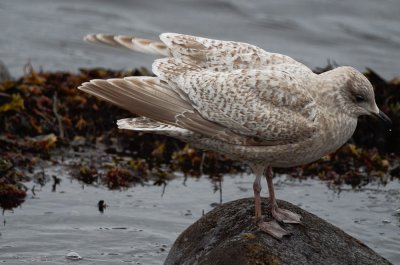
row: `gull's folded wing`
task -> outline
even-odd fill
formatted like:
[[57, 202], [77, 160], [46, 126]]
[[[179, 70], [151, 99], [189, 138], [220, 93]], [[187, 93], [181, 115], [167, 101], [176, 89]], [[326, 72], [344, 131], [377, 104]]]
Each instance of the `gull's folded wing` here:
[[153, 72], [175, 90], [185, 94], [190, 104], [197, 110], [202, 117], [217, 124], [221, 125], [234, 132], [241, 135], [256, 137], [265, 141], [298, 141], [313, 136], [316, 130], [314, 121], [317, 115], [317, 107], [314, 100], [305, 88], [292, 76], [288, 73], [274, 68], [261, 70], [245, 69], [222, 72], [215, 72], [208, 69], [202, 70], [180, 62], [173, 58], [157, 59], [153, 65]]

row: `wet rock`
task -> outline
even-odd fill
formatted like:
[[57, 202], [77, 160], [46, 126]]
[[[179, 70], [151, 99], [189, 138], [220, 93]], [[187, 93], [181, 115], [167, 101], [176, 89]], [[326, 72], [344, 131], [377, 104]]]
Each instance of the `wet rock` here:
[[66, 255], [66, 259], [71, 260], [80, 260], [83, 258], [76, 252], [70, 252]]
[[[392, 264], [358, 240], [350, 236], [341, 230], [316, 216], [301, 209], [287, 202], [277, 201], [280, 206], [302, 215], [303, 225], [283, 225], [285, 229], [292, 233], [289, 237], [285, 237], [281, 240], [277, 240], [257, 229], [253, 222], [253, 215], [254, 211], [253, 198], [248, 198], [226, 203], [210, 212], [188, 228], [180, 235], [174, 244], [164, 264], [168, 265], [183, 264], [214, 264], [240, 265], [247, 264], [266, 264], [352, 264]], [[263, 199], [263, 210], [265, 221], [271, 218], [266, 200]]]

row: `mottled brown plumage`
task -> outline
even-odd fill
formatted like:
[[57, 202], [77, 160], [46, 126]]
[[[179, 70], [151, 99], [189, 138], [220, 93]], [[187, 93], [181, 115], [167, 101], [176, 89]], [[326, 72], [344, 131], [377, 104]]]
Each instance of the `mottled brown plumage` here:
[[266, 223], [261, 221], [260, 195], [260, 177], [266, 170], [271, 202], [271, 210], [275, 219], [282, 222], [299, 223], [300, 217], [290, 212], [277, 207], [273, 189], [271, 167], [289, 167], [311, 162], [343, 145], [351, 136], [356, 128], [358, 115], [382, 115], [376, 105], [372, 86], [362, 74], [350, 67], [342, 67], [317, 75], [304, 65], [285, 55], [267, 52], [253, 45], [237, 42], [216, 40], [171, 33], [160, 34], [161, 42], [126, 36], [117, 36], [102, 34], [92, 34], [85, 37], [87, 41], [122, 47], [136, 51], [167, 56], [154, 61], [152, 69], [156, 77], [131, 77], [122, 79], [94, 80], [83, 84], [79, 89], [109, 101], [143, 117], [117, 121], [119, 128], [158, 133], [178, 138], [200, 148], [216, 151], [249, 164], [256, 174], [254, 186], [256, 209], [256, 222], [261, 229], [278, 238], [287, 233], [274, 221]]

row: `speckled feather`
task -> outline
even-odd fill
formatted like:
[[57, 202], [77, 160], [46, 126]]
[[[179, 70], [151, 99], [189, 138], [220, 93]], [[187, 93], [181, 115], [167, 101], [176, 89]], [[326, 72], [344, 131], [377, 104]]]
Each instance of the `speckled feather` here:
[[350, 67], [342, 67], [320, 75], [314, 74], [309, 68], [287, 56], [268, 52], [250, 44], [228, 41], [222, 41], [171, 33], [164, 33], [159, 37], [164, 43], [132, 37], [101, 34], [92, 34], [85, 37], [88, 41], [123, 47], [137, 51], [167, 56], [154, 62], [152, 68], [157, 77], [131, 77], [123, 79], [95, 80], [82, 84], [80, 89], [118, 105], [135, 113], [146, 117], [119, 120], [118, 124], [120, 128], [151, 132], [168, 135], [190, 143], [200, 148], [215, 150], [250, 164], [261, 163], [272, 166], [288, 167], [313, 161], [341, 146], [354, 132], [357, 122], [357, 116], [352, 113], [345, 96], [347, 89], [358, 82], [363, 84], [368, 81], [357, 71]]
[[312, 136], [315, 130], [314, 122], [317, 111], [315, 102], [307, 90], [297, 84], [292, 76], [285, 71], [275, 70], [242, 69], [222, 72], [217, 72], [207, 69], [189, 69], [185, 64], [176, 62], [173, 58], [157, 60], [153, 65], [153, 72], [175, 89], [184, 92], [193, 107], [206, 119], [222, 125], [239, 134], [256, 137], [269, 141], [297, 141]]

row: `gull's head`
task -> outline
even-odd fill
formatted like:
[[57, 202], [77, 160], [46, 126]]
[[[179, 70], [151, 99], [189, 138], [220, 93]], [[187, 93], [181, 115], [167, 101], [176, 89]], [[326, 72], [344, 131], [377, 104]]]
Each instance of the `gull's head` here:
[[355, 69], [351, 67], [338, 67], [338, 71], [342, 72], [346, 77], [344, 79], [345, 84], [342, 88], [341, 95], [346, 107], [347, 111], [351, 116], [358, 117], [364, 115], [370, 115], [375, 116], [381, 119], [386, 125], [391, 126], [392, 123], [389, 117], [380, 110], [377, 105], [375, 101], [375, 97], [374, 90], [372, 85], [366, 77], [361, 73]]

